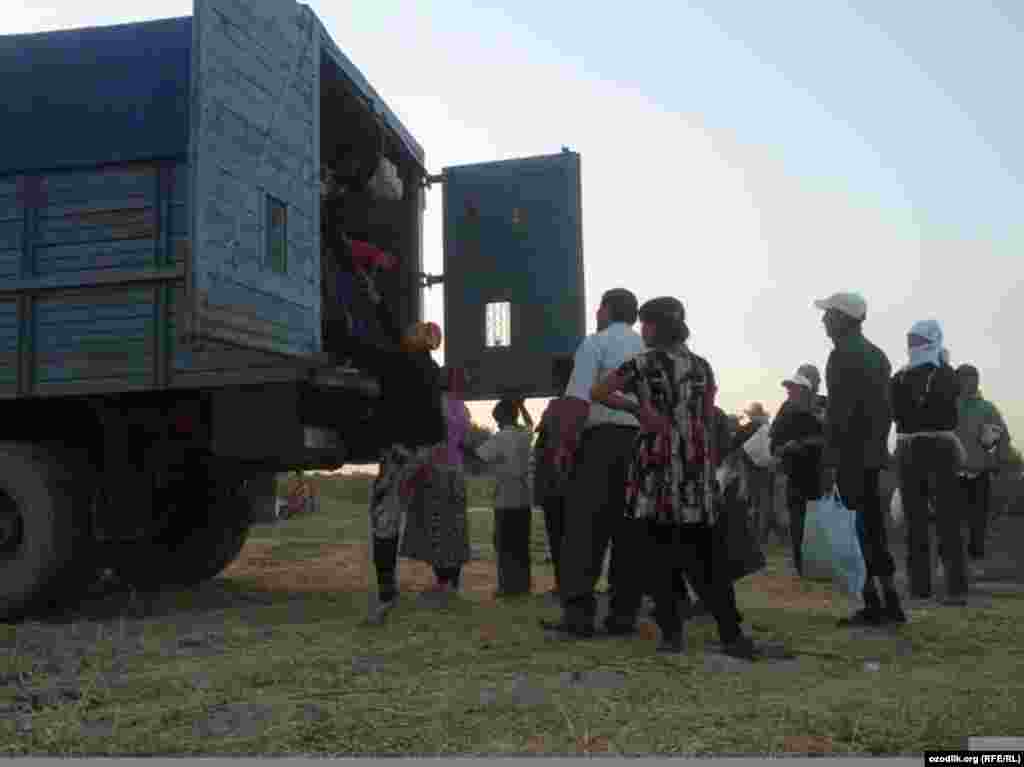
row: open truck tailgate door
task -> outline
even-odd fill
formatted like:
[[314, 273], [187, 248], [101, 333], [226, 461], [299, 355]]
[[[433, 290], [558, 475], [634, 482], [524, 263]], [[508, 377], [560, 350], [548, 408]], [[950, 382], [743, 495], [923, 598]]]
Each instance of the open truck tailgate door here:
[[190, 150], [193, 184], [193, 230], [183, 331], [188, 340], [221, 342], [234, 346], [304, 358], [321, 350], [320, 318], [318, 124], [318, 36], [313, 12], [292, 0], [195, 0], [193, 21], [192, 114]]
[[565, 150], [559, 154], [444, 169], [444, 301], [445, 365], [464, 368], [467, 374], [466, 399], [474, 400], [496, 399], [506, 394], [527, 397], [554, 397], [553, 362], [561, 356], [572, 355], [583, 338], [586, 329], [582, 241], [580, 156]]

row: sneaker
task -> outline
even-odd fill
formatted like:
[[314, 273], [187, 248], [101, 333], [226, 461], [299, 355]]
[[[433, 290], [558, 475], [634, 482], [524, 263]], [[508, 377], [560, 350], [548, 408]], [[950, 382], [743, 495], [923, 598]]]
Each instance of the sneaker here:
[[882, 610], [876, 608], [862, 608], [849, 617], [840, 619], [837, 624], [840, 628], [851, 627], [872, 627], [881, 626], [884, 622]]
[[968, 603], [966, 595], [948, 595], [940, 601], [943, 606], [960, 607], [965, 607]]

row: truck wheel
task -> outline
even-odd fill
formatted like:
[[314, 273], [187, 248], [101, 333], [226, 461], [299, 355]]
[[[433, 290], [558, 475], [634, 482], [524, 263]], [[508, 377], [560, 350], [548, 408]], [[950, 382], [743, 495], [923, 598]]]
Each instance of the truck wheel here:
[[22, 443], [0, 443], [0, 619], [10, 620], [20, 617], [27, 611], [67, 596], [71, 593], [68, 588], [89, 546], [87, 521], [77, 506], [81, 496], [68, 461], [63, 460], [60, 453], [39, 446]]
[[196, 505], [190, 508], [173, 509], [169, 526], [151, 541], [131, 546], [120, 556], [114, 569], [123, 580], [142, 591], [154, 591], [164, 588], [191, 587], [217, 576], [238, 557], [249, 534], [250, 525], [245, 516], [247, 508], [238, 497], [219, 498], [211, 504], [207, 499], [197, 499]]

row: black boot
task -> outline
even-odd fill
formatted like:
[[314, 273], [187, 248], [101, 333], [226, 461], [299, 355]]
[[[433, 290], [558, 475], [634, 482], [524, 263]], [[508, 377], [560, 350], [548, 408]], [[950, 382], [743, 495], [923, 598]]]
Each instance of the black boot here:
[[838, 627], [853, 627], [880, 626], [883, 622], [883, 612], [881, 600], [875, 586], [869, 582], [862, 593], [866, 607], [859, 610], [849, 617], [841, 619], [838, 623]]
[[397, 554], [399, 542], [397, 537], [385, 539], [375, 539], [374, 544], [374, 563], [377, 574], [379, 602], [383, 603], [393, 602], [398, 594], [398, 586], [396, 577]]

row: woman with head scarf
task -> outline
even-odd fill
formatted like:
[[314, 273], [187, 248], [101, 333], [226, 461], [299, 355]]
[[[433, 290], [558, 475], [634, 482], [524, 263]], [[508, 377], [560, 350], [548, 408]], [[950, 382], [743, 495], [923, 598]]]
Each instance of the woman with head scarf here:
[[[673, 297], [661, 297], [648, 302], [638, 311], [647, 350], [627, 361], [591, 390], [592, 401], [633, 410], [642, 427], [628, 476], [626, 517], [646, 553], [624, 577], [620, 614], [610, 614], [607, 629], [628, 631], [634, 624], [643, 591], [651, 591], [655, 602], [655, 620], [661, 632], [659, 651], [677, 653], [686, 651], [679, 590], [688, 580], [715, 618], [725, 654], [749, 659], [755, 655], [754, 645], [744, 634], [726, 595], [729, 580], [721, 564], [724, 557], [714, 535], [719, 503], [716, 479], [715, 406], [716, 383], [710, 364], [687, 348], [688, 331], [683, 304]], [[613, 396], [619, 392], [636, 395], [636, 401]]]
[[957, 425], [957, 401], [961, 389], [955, 372], [943, 358], [942, 332], [938, 321], [926, 320], [914, 324], [907, 336], [909, 363], [894, 375], [891, 384], [891, 399], [897, 431], [897, 460], [903, 506], [908, 528], [908, 563], [911, 598], [928, 599], [932, 594], [932, 576], [929, 525], [929, 499], [934, 504], [946, 582], [946, 604], [966, 605], [967, 577], [961, 527], [957, 472], [963, 458], [963, 448], [955, 432]]
[[435, 449], [446, 440], [447, 425], [442, 405], [440, 368], [430, 355], [441, 343], [441, 329], [435, 324], [418, 322], [410, 325], [400, 337], [392, 325], [391, 335], [396, 343], [391, 347], [362, 347], [360, 356], [369, 371], [377, 375], [380, 381], [382, 403], [375, 425], [382, 448], [379, 471], [372, 490], [369, 510], [371, 550], [378, 580], [378, 602], [369, 618], [372, 623], [380, 622], [396, 603], [399, 596], [397, 570], [399, 539], [406, 520], [406, 513], [419, 487], [432, 476]]
[[402, 537], [401, 556], [431, 563], [436, 579], [432, 594], [445, 599], [459, 589], [462, 567], [470, 558], [470, 546], [467, 516], [467, 493], [464, 460], [465, 441], [471, 421], [470, 413], [462, 397], [464, 378], [462, 370], [450, 367], [447, 374], [442, 400], [447, 426], [447, 440], [432, 451], [429, 474], [416, 486], [410, 502], [405, 531]]

